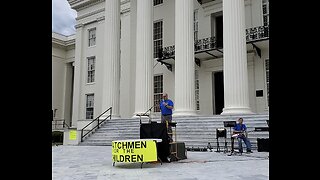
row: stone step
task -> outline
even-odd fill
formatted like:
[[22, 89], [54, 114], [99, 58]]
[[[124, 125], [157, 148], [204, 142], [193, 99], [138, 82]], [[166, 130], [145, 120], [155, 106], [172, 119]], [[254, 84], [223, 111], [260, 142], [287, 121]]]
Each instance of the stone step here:
[[[216, 147], [216, 128], [223, 128], [223, 121], [236, 121], [238, 118], [238, 116], [218, 116], [185, 117], [173, 118], [177, 123], [176, 134], [177, 132], [177, 140], [185, 143], [187, 147], [206, 147], [209, 141], [212, 147]], [[82, 145], [110, 145], [113, 140], [131, 139], [135, 139], [140, 138], [140, 119], [113, 119], [105, 122], [102, 126], [83, 140], [85, 141], [79, 144]], [[266, 122], [269, 118], [269, 114], [254, 114], [252, 115], [244, 115], [240, 116], [243, 117], [249, 131], [254, 129], [256, 127], [268, 127]], [[255, 148], [257, 143], [256, 144], [257, 138], [269, 138], [269, 132], [249, 132], [249, 138], [252, 144], [253, 148]], [[229, 135], [230, 128], [226, 128], [227, 130], [227, 143], [230, 144], [230, 133]], [[219, 142], [220, 146], [224, 145], [224, 138], [219, 138]], [[153, 118], [152, 121], [160, 122], [160, 118]], [[146, 123], [150, 120], [146, 119], [143, 119], [142, 122]]]

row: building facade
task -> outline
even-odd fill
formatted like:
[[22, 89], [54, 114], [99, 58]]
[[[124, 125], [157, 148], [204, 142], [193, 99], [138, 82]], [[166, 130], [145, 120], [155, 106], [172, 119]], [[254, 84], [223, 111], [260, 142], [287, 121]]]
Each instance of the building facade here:
[[[269, 0], [130, 0], [68, 0], [71, 7], [77, 11], [76, 26], [76, 34], [70, 37], [53, 37], [53, 45], [56, 38], [66, 43], [72, 37], [75, 44], [69, 47], [63, 46], [53, 47], [53, 84], [60, 84], [53, 89], [59, 89], [59, 93], [53, 92], [53, 108], [58, 109], [65, 108], [61, 113], [62, 118], [70, 119], [71, 126], [76, 126], [81, 121], [85, 121], [95, 118], [111, 106], [113, 118], [133, 118], [138, 113], [143, 113], [152, 107], [153, 116], [159, 116], [159, 109], [158, 104], [164, 92], [168, 92], [169, 98], [175, 102], [174, 116], [202, 116], [261, 113], [268, 113], [269, 79]], [[54, 53], [63, 51], [65, 60], [59, 61]]]

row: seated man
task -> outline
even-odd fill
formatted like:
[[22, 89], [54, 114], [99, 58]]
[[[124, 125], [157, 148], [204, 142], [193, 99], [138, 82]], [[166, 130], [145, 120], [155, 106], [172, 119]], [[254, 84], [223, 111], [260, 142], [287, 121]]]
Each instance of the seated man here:
[[247, 153], [252, 153], [251, 148], [251, 144], [248, 138], [247, 137], [247, 133], [246, 131], [247, 129], [245, 124], [243, 124], [243, 119], [239, 117], [238, 122], [233, 129], [234, 129], [233, 133], [232, 138], [237, 138], [238, 142], [239, 152], [241, 153], [243, 152], [242, 143], [242, 139], [246, 145], [246, 146]]

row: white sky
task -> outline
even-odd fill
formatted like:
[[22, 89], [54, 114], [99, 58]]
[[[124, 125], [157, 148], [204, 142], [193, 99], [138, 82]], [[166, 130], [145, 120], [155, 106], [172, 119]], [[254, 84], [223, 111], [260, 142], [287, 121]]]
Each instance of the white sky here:
[[72, 9], [67, 1], [68, 0], [52, 0], [52, 32], [54, 32], [62, 34], [68, 36], [74, 34], [75, 34], [75, 28], [74, 28], [76, 21], [75, 19], [77, 15], [76, 11]]

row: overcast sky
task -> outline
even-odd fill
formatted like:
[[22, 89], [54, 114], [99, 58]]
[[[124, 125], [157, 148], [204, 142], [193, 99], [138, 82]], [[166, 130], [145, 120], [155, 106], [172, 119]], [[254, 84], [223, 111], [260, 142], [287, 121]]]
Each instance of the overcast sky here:
[[77, 15], [75, 10], [71, 9], [71, 8], [67, 0], [52, 0], [52, 32], [54, 32], [62, 34], [68, 36], [74, 34], [75, 34], [75, 28], [74, 28], [76, 21], [75, 19]]

